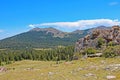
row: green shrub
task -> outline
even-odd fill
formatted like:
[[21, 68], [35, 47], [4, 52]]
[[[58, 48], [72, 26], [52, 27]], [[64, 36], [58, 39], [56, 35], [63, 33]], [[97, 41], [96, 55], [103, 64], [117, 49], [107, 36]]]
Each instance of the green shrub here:
[[85, 55], [86, 53], [89, 54], [95, 54], [96, 53], [96, 49], [92, 48], [86, 48], [84, 52]]
[[118, 44], [112, 41], [111, 40], [108, 44], [108, 46], [117, 46]]
[[109, 58], [110, 56], [111, 58], [116, 56], [120, 56], [120, 46], [110, 46], [106, 48], [103, 52], [103, 57]]
[[105, 42], [106, 41], [102, 38], [98, 38], [97, 45], [98, 48], [101, 48], [102, 46]]

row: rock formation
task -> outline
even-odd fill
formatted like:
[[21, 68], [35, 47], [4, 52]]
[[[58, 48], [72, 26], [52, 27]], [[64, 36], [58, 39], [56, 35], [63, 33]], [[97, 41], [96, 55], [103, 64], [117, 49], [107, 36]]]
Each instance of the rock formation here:
[[75, 47], [75, 51], [77, 51], [77, 52], [86, 48], [90, 47], [97, 48], [98, 44], [98, 42], [100, 38], [103, 39], [105, 46], [109, 44], [108, 43], [112, 42], [113, 43], [116, 45], [120, 45], [120, 26], [119, 26], [115, 25], [117, 26], [112, 26], [112, 28], [105, 29], [99, 28], [101, 29], [94, 29], [92, 33], [87, 35], [83, 38], [80, 38], [76, 43]]

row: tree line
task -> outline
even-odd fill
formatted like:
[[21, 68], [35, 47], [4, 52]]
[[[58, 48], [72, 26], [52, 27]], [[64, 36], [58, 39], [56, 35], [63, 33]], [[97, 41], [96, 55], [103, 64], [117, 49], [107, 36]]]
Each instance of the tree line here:
[[69, 61], [73, 59], [74, 49], [74, 47], [73, 46], [69, 46], [67, 47], [60, 47], [53, 49], [47, 49], [49, 50], [43, 49], [38, 50], [32, 49], [17, 50], [12, 50], [8, 49], [4, 50], [0, 50], [0, 65], [3, 65], [3, 63], [5, 64], [9, 64], [16, 61], [27, 60], [33, 60], [48, 61], [57, 61], [64, 60]]

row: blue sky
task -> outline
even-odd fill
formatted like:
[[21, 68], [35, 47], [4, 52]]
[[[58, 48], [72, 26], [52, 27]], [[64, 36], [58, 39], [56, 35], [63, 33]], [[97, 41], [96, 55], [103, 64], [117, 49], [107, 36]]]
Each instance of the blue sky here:
[[32, 28], [37, 27], [43, 28], [46, 27], [54, 27], [63, 31], [69, 31], [67, 32], [73, 31], [76, 29], [85, 29], [101, 25], [111, 26], [112, 25], [119, 25], [120, 23], [120, 0], [0, 0], [0, 39], [1, 39], [18, 34], [29, 30]]

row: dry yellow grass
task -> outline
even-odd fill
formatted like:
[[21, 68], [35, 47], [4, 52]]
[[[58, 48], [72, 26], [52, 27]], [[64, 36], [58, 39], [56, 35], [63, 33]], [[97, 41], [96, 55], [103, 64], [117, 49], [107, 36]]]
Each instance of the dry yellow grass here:
[[28, 60], [16, 62], [15, 63], [4, 66], [5, 67], [10, 70], [7, 70], [7, 72], [1, 72], [0, 75], [0, 80], [107, 80], [106, 77], [108, 75], [112, 75], [116, 76], [116, 79], [114, 80], [120, 80], [120, 67], [119, 67], [114, 70], [113, 71], [114, 67], [110, 69], [110, 68], [107, 67], [110, 65], [120, 64], [120, 58], [106, 58], [108, 59], [102, 58], [89, 58], [85, 60], [78, 60], [70, 62], [61, 61], [61, 63], [60, 64], [56, 64], [56, 62], [52, 61], [32, 61]]

